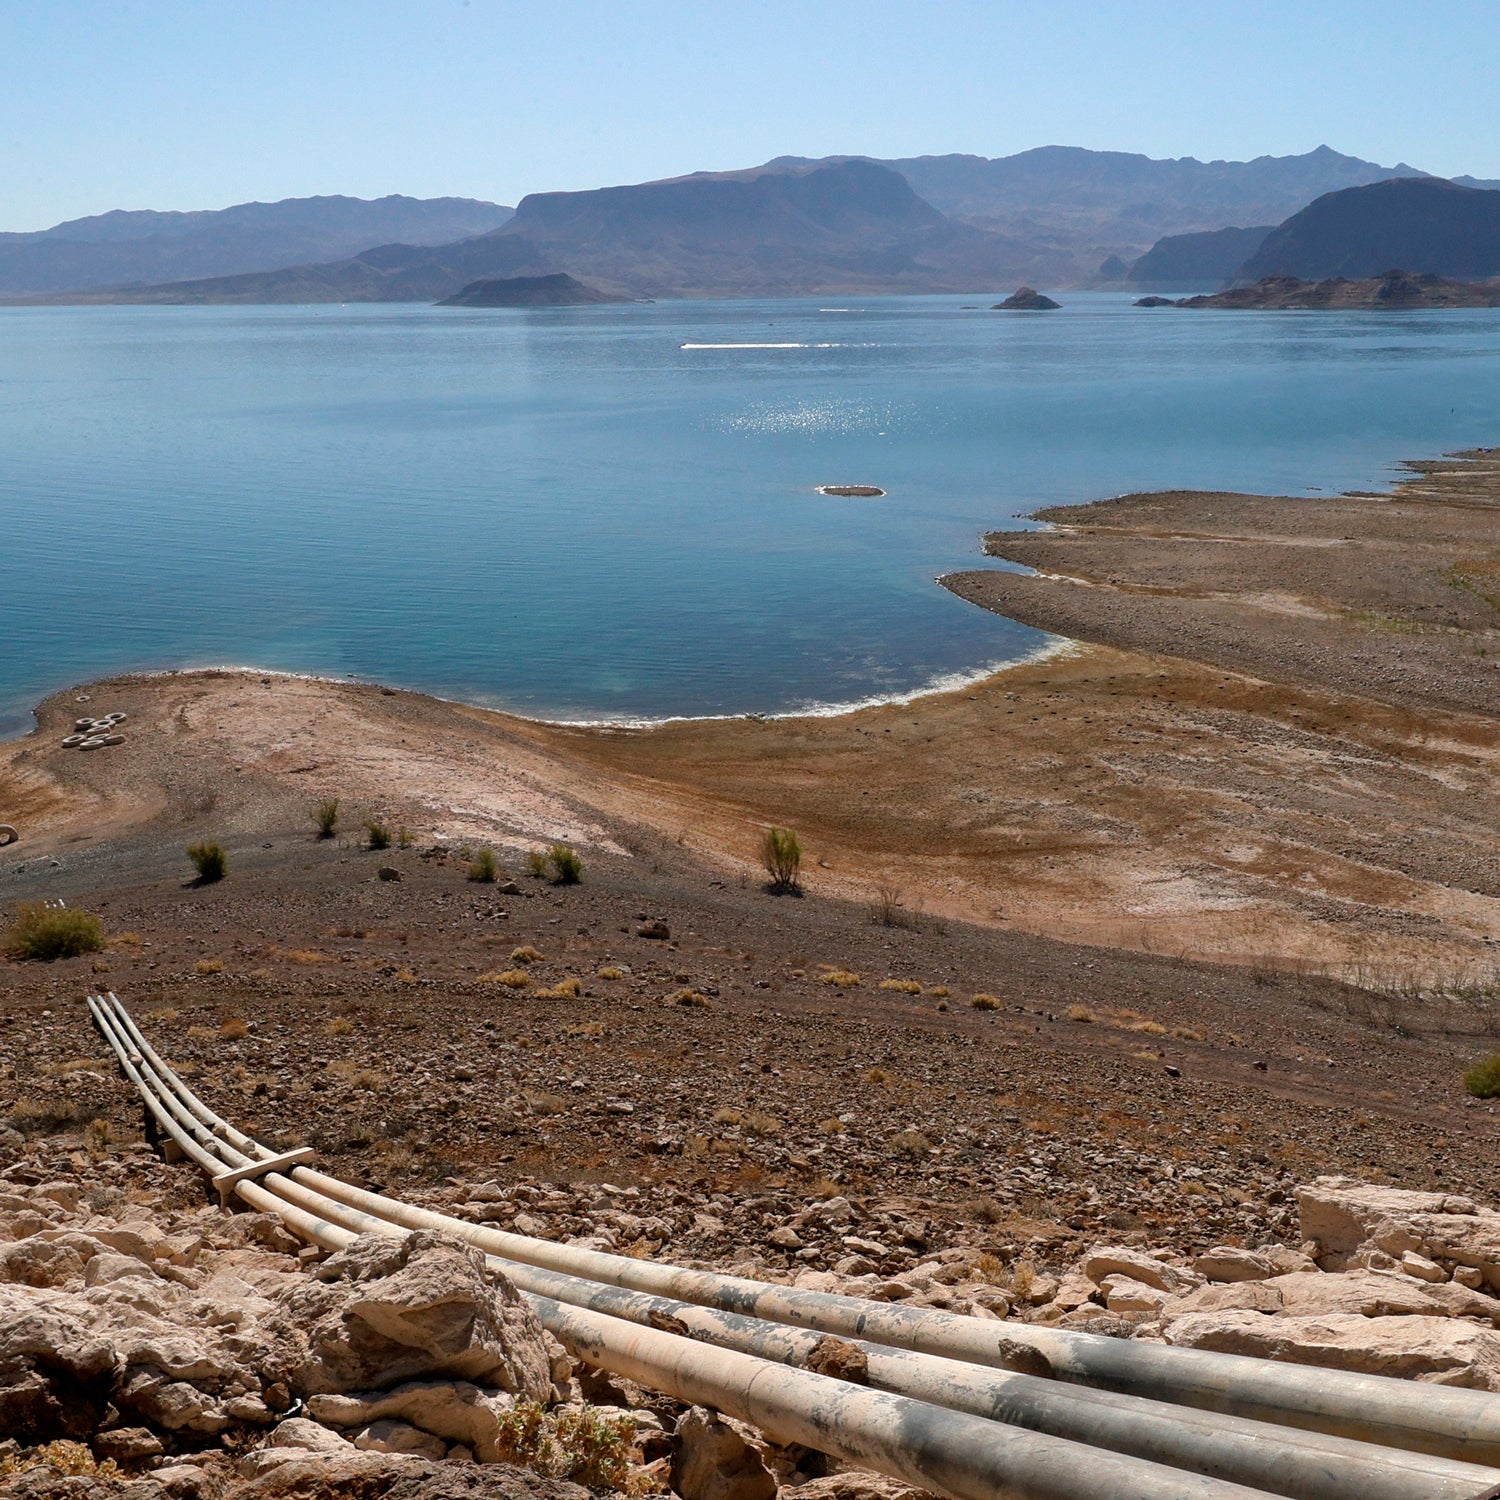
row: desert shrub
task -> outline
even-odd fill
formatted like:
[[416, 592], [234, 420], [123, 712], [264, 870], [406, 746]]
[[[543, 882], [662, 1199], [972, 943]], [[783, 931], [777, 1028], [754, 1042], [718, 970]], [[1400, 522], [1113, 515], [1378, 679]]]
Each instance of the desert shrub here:
[[331, 1036], [340, 1036], [352, 1034], [355, 1028], [352, 1020], [346, 1016], [337, 1016], [329, 1019], [325, 1024], [324, 1029], [325, 1033]]
[[1098, 1018], [1093, 1010], [1086, 1005], [1076, 1004], [1069, 1007], [1068, 1015], [1069, 1019], [1077, 1023], [1094, 1023]]
[[1479, 1098], [1489, 1098], [1500, 1096], [1500, 1053], [1496, 1053], [1472, 1067], [1464, 1074], [1463, 1083], [1466, 1090], [1473, 1096]]
[[408, 828], [403, 825], [396, 829], [395, 840], [398, 848], [405, 849], [411, 848], [416, 843], [416, 837]]
[[545, 958], [544, 954], [531, 945], [520, 945], [512, 949], [510, 956], [511, 962], [525, 964], [543, 962]]
[[222, 961], [217, 959], [200, 959], [195, 963], [194, 972], [200, 976], [211, 976], [222, 972], [224, 967]]
[[623, 980], [626, 976], [625, 971], [617, 966], [606, 966], [598, 970], [598, 978], [610, 982]]
[[7, 1118], [10, 1127], [28, 1137], [54, 1134], [78, 1124], [85, 1116], [81, 1106], [69, 1098], [31, 1098], [19, 1099], [11, 1109]]
[[581, 857], [572, 847], [562, 843], [554, 843], [547, 852], [547, 863], [554, 883], [562, 885], [578, 884], [581, 880], [583, 868]]
[[531, 984], [532, 976], [524, 969], [508, 970], [480, 976], [480, 982], [493, 983], [499, 984], [512, 989], [521, 989]]
[[818, 982], [840, 988], [850, 988], [859, 986], [862, 982], [861, 976], [854, 972], [840, 969], [832, 969], [821, 973], [817, 976]]
[[467, 876], [470, 881], [482, 883], [492, 883], [496, 880], [498, 868], [494, 853], [489, 848], [481, 851], [469, 866]]
[[802, 853], [799, 840], [793, 831], [774, 827], [766, 828], [762, 838], [761, 857], [763, 866], [770, 878], [770, 888], [777, 893], [792, 893], [800, 891], [799, 873]]
[[189, 846], [186, 852], [196, 871], [201, 883], [212, 883], [222, 879], [227, 873], [228, 864], [227, 853], [221, 844], [214, 842], [200, 842]]
[[610, 1418], [589, 1407], [555, 1413], [555, 1444], [561, 1458], [562, 1476], [595, 1491], [627, 1492], [631, 1481], [630, 1463], [631, 1447], [635, 1431], [635, 1419], [628, 1415]]
[[226, 1019], [221, 1023], [218, 1033], [219, 1037], [224, 1040], [235, 1040], [242, 1039], [249, 1034], [249, 1024], [242, 1018], [235, 1017]]
[[972, 996], [970, 1002], [972, 1008], [982, 1011], [994, 1011], [1000, 1008], [1000, 1002], [992, 995], [985, 993], [977, 993]]
[[578, 998], [582, 991], [581, 980], [571, 976], [559, 980], [555, 985], [534, 991], [536, 998], [545, 999], [563, 999]]
[[3, 948], [8, 955], [17, 959], [49, 961], [101, 950], [105, 946], [102, 928], [98, 918], [86, 912], [37, 901], [20, 904], [4, 935]]
[[327, 797], [319, 801], [312, 811], [312, 817], [317, 829], [317, 836], [321, 839], [329, 839], [335, 836], [338, 820], [340, 801], [339, 797]]
[[687, 1008], [711, 1008], [711, 1003], [708, 997], [697, 991], [685, 987], [668, 997], [668, 1003]]
[[367, 847], [372, 850], [384, 850], [390, 847], [393, 835], [389, 825], [378, 818], [369, 818], [364, 823]]
[[914, 995], [922, 993], [922, 985], [917, 981], [905, 978], [890, 977], [882, 981], [878, 987], [882, 990]]
[[891, 1138], [891, 1149], [898, 1154], [911, 1159], [925, 1158], [932, 1149], [932, 1144], [927, 1136], [915, 1128], [907, 1128]]
[[538, 849], [527, 850], [523, 858], [523, 866], [525, 873], [533, 878], [541, 879], [546, 877], [548, 873], [548, 861], [546, 852]]

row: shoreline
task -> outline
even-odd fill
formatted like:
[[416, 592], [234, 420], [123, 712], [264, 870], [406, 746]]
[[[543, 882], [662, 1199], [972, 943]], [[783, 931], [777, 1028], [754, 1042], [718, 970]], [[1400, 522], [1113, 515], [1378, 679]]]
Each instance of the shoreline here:
[[[0, 860], [0, 874], [43, 844], [61, 860], [79, 839], [148, 840], [201, 807], [231, 828], [256, 821], [244, 808], [275, 807], [296, 821], [312, 792], [342, 796], [433, 841], [525, 848], [556, 840], [626, 856], [645, 837], [666, 840], [740, 882], [755, 874], [761, 830], [772, 824], [798, 831], [813, 892], [862, 906], [889, 897], [906, 910], [1095, 945], [1340, 973], [1449, 974], [1494, 984], [1500, 969], [1500, 611], [1500, 591], [1500, 452], [1477, 451], [1410, 465], [1389, 495], [1300, 497], [1164, 491], [1039, 512], [1049, 529], [991, 534], [990, 551], [1036, 571], [987, 568], [942, 577], [951, 592], [1056, 636], [1026, 659], [865, 704], [801, 705], [787, 713], [595, 723], [538, 719], [376, 684], [250, 669], [133, 674], [64, 690], [37, 706], [38, 729], [0, 745], [0, 821], [30, 825]], [[47, 738], [73, 721], [80, 692], [132, 715], [127, 745], [78, 757]]]
[[[775, 722], [805, 718], [837, 718], [875, 708], [905, 705], [982, 684], [1013, 669], [1030, 666], [1078, 651], [1082, 643], [1058, 637], [1018, 657], [993, 661], [975, 669], [942, 673], [916, 688], [888, 695], [874, 694], [862, 699], [832, 701], [814, 700], [779, 710], [708, 714], [583, 718], [549, 717], [471, 698], [453, 697], [427, 689], [393, 685], [385, 680], [353, 676], [338, 676], [230, 662], [185, 667], [130, 670], [67, 684], [41, 695], [29, 711], [34, 721], [42, 704], [110, 682], [179, 678], [215, 673], [325, 684], [333, 687], [354, 686], [411, 695], [460, 708], [477, 709], [541, 727], [646, 730], [681, 724], [755, 722]], [[0, 735], [0, 747], [17, 743], [38, 732], [36, 724], [14, 735]], [[934, 580], [941, 587], [947, 574]]]

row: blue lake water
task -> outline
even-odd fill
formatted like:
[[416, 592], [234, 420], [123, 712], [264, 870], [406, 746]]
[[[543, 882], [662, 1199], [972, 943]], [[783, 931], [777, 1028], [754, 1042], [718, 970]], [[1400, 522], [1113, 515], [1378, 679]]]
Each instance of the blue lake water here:
[[[893, 695], [1027, 653], [1044, 638], [958, 601], [933, 583], [939, 573], [979, 563], [980, 535], [1043, 504], [1174, 485], [1298, 492], [1388, 483], [1396, 460], [1500, 441], [1500, 312], [1246, 314], [1135, 310], [1124, 297], [1094, 293], [1043, 316], [964, 311], [958, 297], [683, 303], [520, 312], [415, 307], [0, 309], [0, 733], [25, 728], [33, 702], [55, 687], [120, 670], [229, 663], [370, 678], [551, 717], [620, 718], [768, 711]], [[883, 500], [823, 498], [815, 485], [877, 483]]]

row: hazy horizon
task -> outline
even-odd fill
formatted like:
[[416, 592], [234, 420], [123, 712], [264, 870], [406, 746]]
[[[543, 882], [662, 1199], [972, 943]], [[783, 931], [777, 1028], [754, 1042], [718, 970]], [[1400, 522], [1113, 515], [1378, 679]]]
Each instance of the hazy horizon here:
[[[773, 0], [749, 14], [710, 13], [675, 0], [623, 11], [591, 0], [561, 0], [542, 15], [508, 0], [443, 0], [421, 7], [393, 0], [325, 0], [313, 10], [276, 0], [241, 12], [161, 0], [146, 12], [88, 0], [64, 0], [44, 8], [0, 8], [0, 172], [7, 184], [4, 231], [27, 232], [123, 207], [186, 211], [318, 195], [470, 197], [513, 205], [529, 192], [588, 188], [750, 166], [779, 155], [1008, 155], [1049, 143], [1215, 161], [1301, 154], [1320, 145], [1390, 166], [1401, 161], [1441, 176], [1500, 177], [1500, 145], [1489, 126], [1494, 91], [1488, 61], [1500, 40], [1500, 12], [1481, 4], [1432, 4], [1415, 31], [1407, 7], [1333, 0], [1313, 15], [1283, 0], [1259, 8], [1254, 23], [1221, 24], [1194, 5], [1153, 0], [1108, 10], [1064, 0], [1044, 14], [1016, 3], [921, 6], [909, 0], [804, 7]], [[1432, 109], [1432, 79], [1442, 77], [1441, 110]]]

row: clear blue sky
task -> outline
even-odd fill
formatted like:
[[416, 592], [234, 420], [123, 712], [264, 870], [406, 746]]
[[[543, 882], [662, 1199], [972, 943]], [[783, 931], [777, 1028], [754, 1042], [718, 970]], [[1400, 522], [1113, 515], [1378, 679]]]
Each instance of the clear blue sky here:
[[114, 207], [199, 208], [317, 193], [461, 195], [512, 203], [530, 190], [579, 188], [752, 164], [779, 154], [970, 152], [994, 156], [1052, 142], [1206, 158], [1301, 152], [1322, 143], [1392, 165], [1398, 159], [1437, 173], [1500, 177], [1500, 4], [1351, 0], [1223, 4], [908, 0], [753, 0], [750, 4], [473, 0], [0, 0], [0, 230], [30, 229]]

